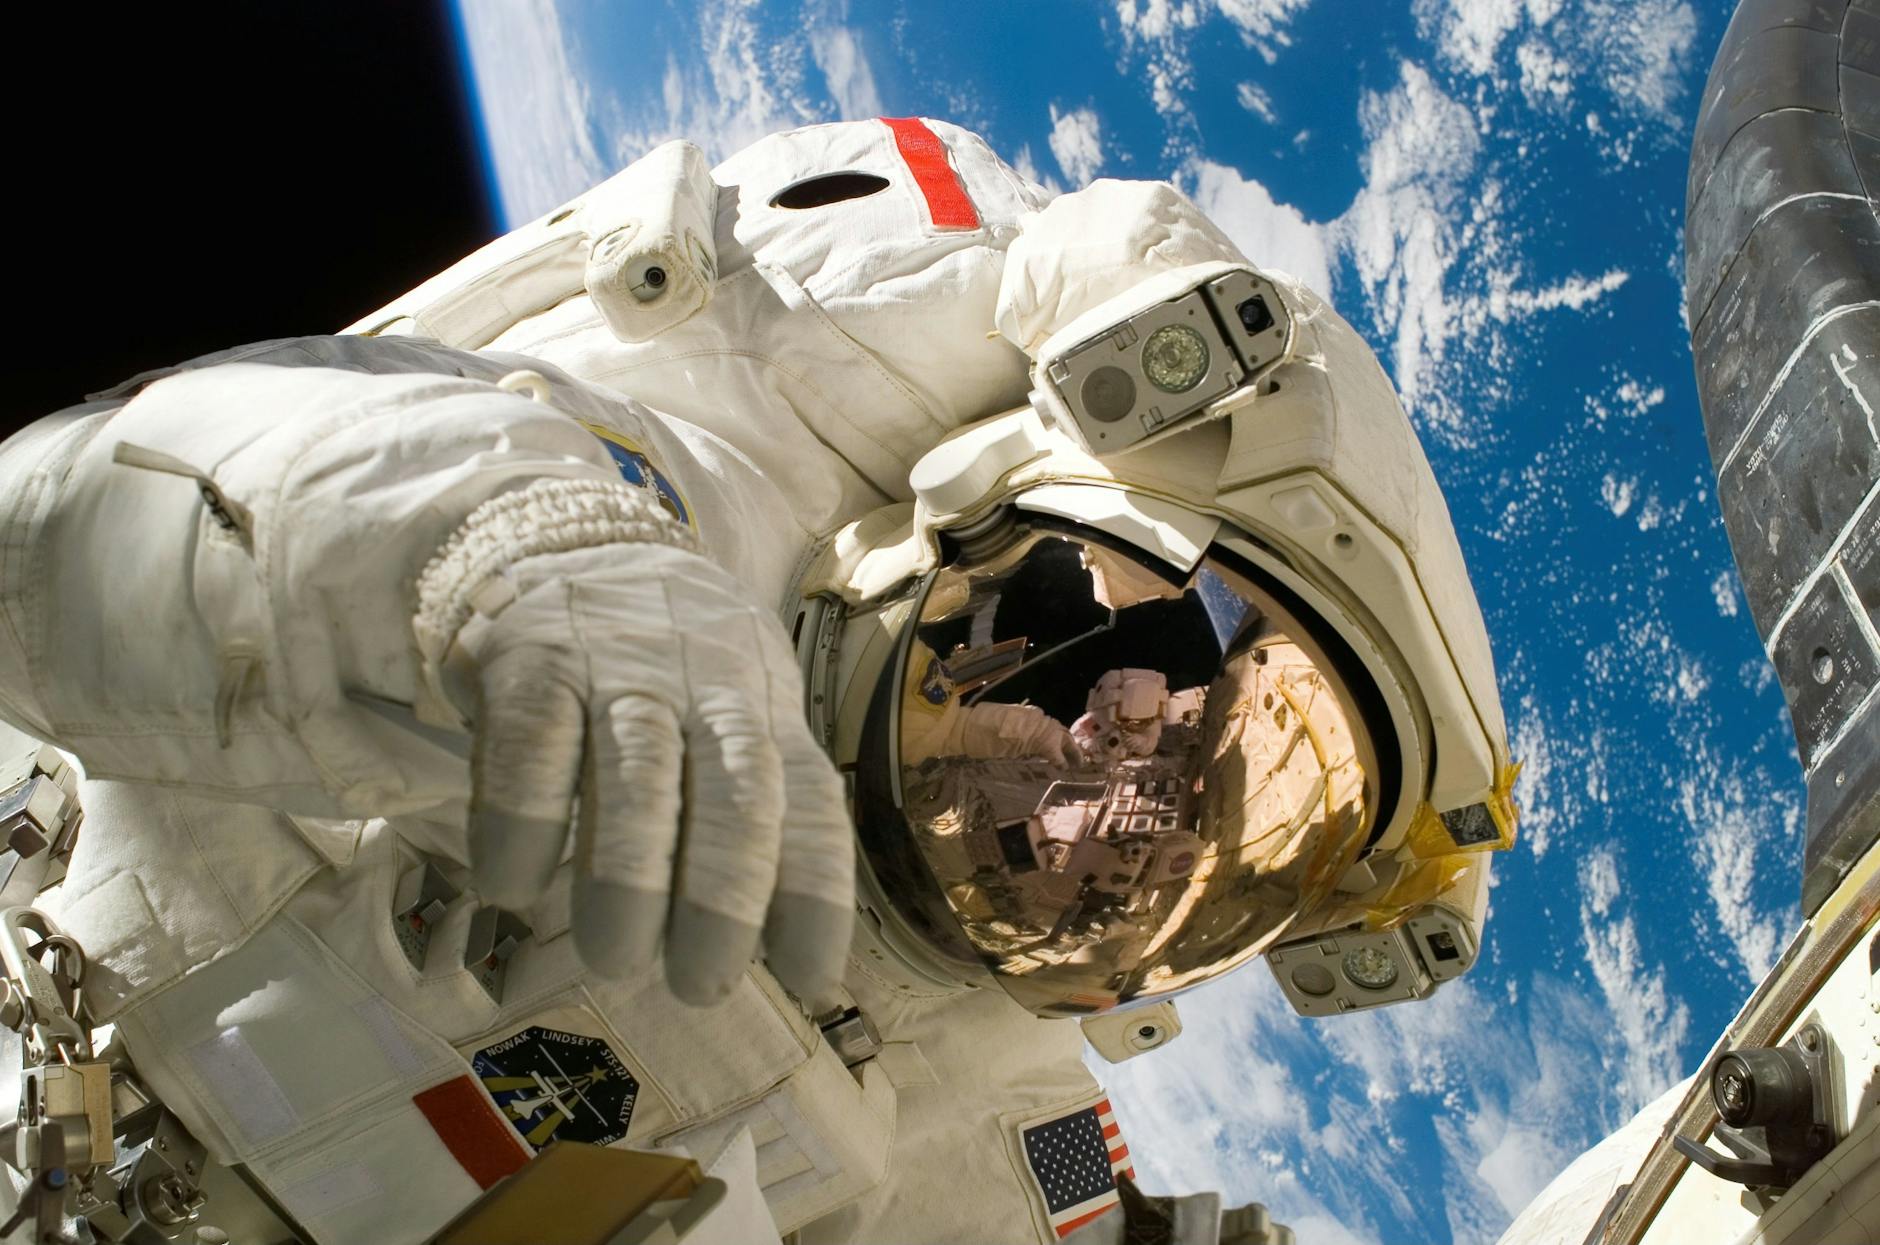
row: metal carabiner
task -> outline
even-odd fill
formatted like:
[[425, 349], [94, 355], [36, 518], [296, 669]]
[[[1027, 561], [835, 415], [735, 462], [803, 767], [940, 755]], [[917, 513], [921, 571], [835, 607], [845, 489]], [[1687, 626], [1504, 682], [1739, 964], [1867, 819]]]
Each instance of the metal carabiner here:
[[[0, 1004], [0, 1017], [22, 1035], [28, 1062], [42, 1062], [53, 1056], [68, 1064], [90, 1060], [92, 1056], [89, 1030], [75, 1015], [79, 1005], [78, 988], [84, 974], [85, 960], [81, 948], [48, 917], [32, 907], [18, 906], [0, 911], [0, 969], [4, 970], [7, 990], [4, 1004]], [[76, 962], [76, 973], [69, 976], [70, 987], [61, 987], [58, 976], [38, 958], [49, 949], [55, 954], [68, 951]], [[38, 941], [28, 946], [27, 934], [37, 935]]]

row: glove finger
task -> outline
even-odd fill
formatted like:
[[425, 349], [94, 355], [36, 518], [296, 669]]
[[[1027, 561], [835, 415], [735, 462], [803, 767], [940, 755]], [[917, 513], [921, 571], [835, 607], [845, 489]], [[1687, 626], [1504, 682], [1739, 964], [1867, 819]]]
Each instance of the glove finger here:
[[844, 975], [854, 924], [854, 837], [844, 785], [838, 773], [800, 721], [777, 724], [783, 762], [786, 809], [782, 826], [782, 851], [777, 888], [766, 922], [765, 941], [767, 963], [782, 984], [814, 1010], [831, 1000]]
[[776, 883], [783, 807], [782, 765], [762, 717], [749, 707], [754, 698], [762, 705], [763, 687], [756, 688], [714, 688], [699, 694], [685, 728], [687, 762], [679, 880], [666, 952], [668, 982], [676, 995], [701, 1006], [726, 996], [755, 956], [765, 912]]
[[570, 808], [582, 755], [585, 715], [580, 695], [561, 679], [555, 655], [537, 649], [520, 648], [494, 655], [480, 673], [471, 762], [472, 795], [468, 820], [468, 845], [475, 886], [487, 901], [504, 908], [522, 910], [538, 899], [547, 886], [567, 838]]
[[669, 989], [683, 1002], [700, 1007], [712, 1006], [726, 999], [758, 954], [762, 925], [733, 918], [682, 895], [673, 901], [671, 926], [666, 947], [666, 968]]
[[645, 696], [625, 696], [601, 708], [590, 725], [576, 830], [572, 929], [582, 962], [606, 976], [625, 976], [654, 962], [667, 920], [679, 836], [680, 788], [685, 752], [677, 718], [667, 705]]

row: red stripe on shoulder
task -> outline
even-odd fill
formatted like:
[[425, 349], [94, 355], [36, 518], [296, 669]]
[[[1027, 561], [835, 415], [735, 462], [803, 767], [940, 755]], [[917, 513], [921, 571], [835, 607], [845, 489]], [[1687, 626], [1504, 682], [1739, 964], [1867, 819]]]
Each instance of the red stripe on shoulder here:
[[944, 230], [974, 230], [980, 227], [979, 216], [959, 177], [948, 161], [945, 145], [924, 121], [918, 118], [880, 118], [894, 135], [899, 153], [912, 174], [927, 203], [930, 219], [934, 228]]
[[481, 1189], [487, 1189], [522, 1167], [530, 1157], [512, 1130], [490, 1104], [472, 1078], [466, 1074], [413, 1095], [413, 1101], [450, 1152]]

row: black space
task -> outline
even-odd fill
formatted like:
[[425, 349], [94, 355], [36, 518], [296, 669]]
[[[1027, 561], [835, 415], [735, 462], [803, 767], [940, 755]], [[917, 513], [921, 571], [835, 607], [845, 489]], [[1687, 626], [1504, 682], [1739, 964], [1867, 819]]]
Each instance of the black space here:
[[497, 233], [449, 12], [441, 0], [252, 0], [242, 4], [69, 5], [8, 17], [9, 68], [1, 79], [11, 167], [5, 189], [12, 311], [0, 435], [138, 372], [246, 341], [336, 330], [476, 248]]

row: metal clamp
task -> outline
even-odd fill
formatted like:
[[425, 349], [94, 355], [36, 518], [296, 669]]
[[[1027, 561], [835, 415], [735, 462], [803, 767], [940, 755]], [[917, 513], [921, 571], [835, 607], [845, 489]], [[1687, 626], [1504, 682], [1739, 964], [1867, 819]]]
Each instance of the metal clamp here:
[[396, 893], [392, 921], [395, 939], [413, 970], [422, 970], [434, 930], [445, 914], [448, 906], [460, 893], [429, 860], [409, 870], [401, 877]]
[[523, 942], [532, 936], [532, 928], [515, 914], [485, 905], [472, 914], [464, 960], [465, 967], [493, 1002], [501, 1003], [508, 963]]
[[124, 1151], [108, 1171], [98, 1171], [74, 1190], [75, 1210], [103, 1240], [139, 1245], [184, 1239], [184, 1228], [198, 1220], [207, 1199], [201, 1188], [207, 1153], [168, 1110], [153, 1105], [123, 1125]]
[[0, 870], [0, 906], [31, 903], [40, 891], [61, 881], [83, 817], [77, 797], [77, 773], [60, 753], [48, 746], [35, 744], [0, 761]]
[[63, 1165], [80, 1172], [112, 1162], [114, 1155], [111, 1068], [103, 1062], [73, 1064], [55, 1063], [26, 1068], [22, 1073], [19, 1125], [15, 1133], [15, 1163], [22, 1172], [47, 1168], [42, 1155], [47, 1128], [57, 1126], [62, 1137]]
[[[22, 1034], [27, 1062], [35, 1065], [55, 1061], [71, 1064], [90, 1060], [92, 1053], [89, 1030], [77, 1017], [82, 1007], [81, 989], [85, 966], [82, 950], [50, 918], [30, 907], [12, 907], [0, 912], [0, 1018], [0, 1023]], [[29, 935], [38, 939], [29, 945]], [[50, 967], [41, 959], [49, 957]]]
[[853, 1005], [832, 1010], [817, 1017], [816, 1022], [825, 1039], [847, 1068], [853, 1068], [875, 1057], [882, 1049], [882, 1041], [876, 1028], [859, 1008]]

